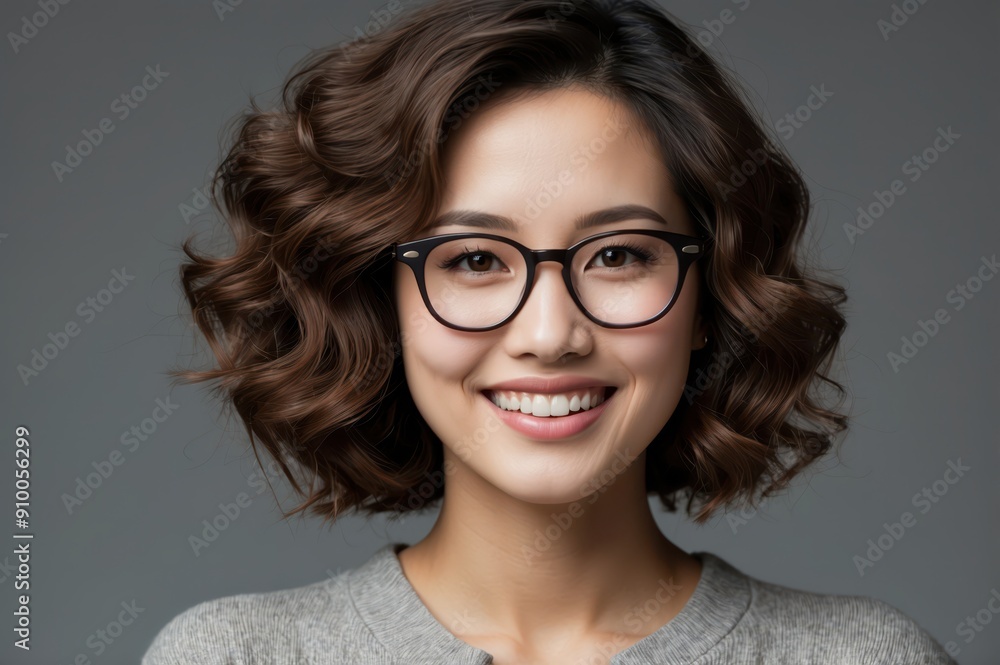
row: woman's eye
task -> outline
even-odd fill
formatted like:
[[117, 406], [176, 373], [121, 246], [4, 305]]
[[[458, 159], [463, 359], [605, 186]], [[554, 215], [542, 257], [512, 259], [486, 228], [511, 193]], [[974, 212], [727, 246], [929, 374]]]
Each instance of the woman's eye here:
[[451, 264], [461, 267], [467, 263], [469, 272], [485, 272], [496, 267], [500, 264], [499, 260], [494, 255], [487, 253], [477, 253], [473, 254], [467, 254], [456, 258]]
[[638, 259], [632, 252], [622, 248], [607, 248], [600, 251], [594, 259], [602, 260], [603, 264], [596, 267], [618, 268], [626, 264], [626, 255], [630, 255]]

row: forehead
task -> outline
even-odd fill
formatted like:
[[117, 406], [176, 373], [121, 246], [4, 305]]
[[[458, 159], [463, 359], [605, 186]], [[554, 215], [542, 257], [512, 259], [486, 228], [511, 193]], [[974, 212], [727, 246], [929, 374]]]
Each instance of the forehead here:
[[576, 220], [592, 211], [625, 204], [649, 207], [667, 219], [675, 232], [691, 232], [682, 201], [673, 191], [670, 174], [651, 136], [627, 107], [612, 99], [576, 86], [542, 92], [532, 91], [500, 96], [488, 99], [449, 134], [443, 145], [443, 166], [445, 185], [439, 216], [453, 210], [479, 210], [510, 217], [526, 232], [558, 232], [574, 230]]

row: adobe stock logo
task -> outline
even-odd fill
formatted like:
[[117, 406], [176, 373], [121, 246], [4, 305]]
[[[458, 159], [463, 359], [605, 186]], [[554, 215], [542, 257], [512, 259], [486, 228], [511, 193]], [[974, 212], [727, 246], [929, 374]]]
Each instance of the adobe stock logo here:
[[[63, 182], [66, 176], [82, 164], [84, 158], [93, 153], [94, 149], [102, 143], [106, 135], [111, 133], [117, 128], [110, 117], [105, 117], [97, 122], [97, 128], [80, 130], [84, 137], [74, 145], [66, 144], [66, 152], [64, 162], [52, 160], [51, 167], [58, 182]], [[146, 75], [127, 92], [121, 94], [110, 103], [109, 110], [116, 114], [120, 121], [125, 120], [147, 97], [149, 92], [155, 90], [170, 73], [161, 71], [159, 63], [155, 66], [147, 65], [145, 69]]]
[[156, 398], [154, 402], [155, 406], [147, 417], [122, 432], [119, 438], [121, 449], [116, 448], [104, 457], [90, 463], [94, 471], [76, 477], [72, 493], [64, 492], [61, 497], [68, 514], [70, 515], [94, 494], [128, 458], [127, 453], [133, 454], [147, 441], [153, 436], [158, 429], [181, 405], [172, 403], [169, 395], [165, 398]]
[[45, 27], [60, 11], [60, 6], [68, 4], [71, 0], [38, 0], [37, 5], [41, 10], [33, 13], [30, 18], [26, 15], [22, 17], [21, 26], [18, 32], [9, 31], [6, 36], [15, 54], [19, 53], [21, 47], [38, 35], [39, 30]]
[[[40, 350], [36, 347], [31, 350], [31, 358], [27, 365], [23, 363], [18, 365], [16, 369], [24, 385], [28, 385], [30, 379], [36, 377], [50, 365], [68, 346], [71, 339], [79, 335], [82, 329], [76, 321], [71, 320], [55, 333], [49, 332], [47, 336], [50, 342], [43, 345]], [[111, 271], [112, 278], [108, 281], [107, 287], [99, 290], [95, 296], [88, 297], [79, 303], [76, 309], [77, 315], [82, 318], [84, 323], [89, 324], [114, 301], [117, 295], [121, 293], [136, 276], [128, 273], [124, 265], [120, 271], [116, 269]]]
[[[852, 223], [845, 223], [843, 227], [846, 237], [851, 244], [855, 244], [855, 238], [865, 233], [908, 191], [903, 179], [894, 179], [886, 190], [873, 190], [874, 201], [865, 206], [858, 206], [856, 220]], [[938, 126], [936, 138], [919, 154], [914, 154], [900, 165], [900, 169], [910, 182], [915, 182], [937, 162], [943, 153], [948, 151], [962, 135], [953, 131], [950, 125], [946, 128]]]
[[[859, 575], [863, 577], [867, 569], [873, 567], [897, 542], [901, 541], [907, 531], [916, 525], [917, 517], [912, 513], [907, 511], [900, 514], [899, 519], [893, 523], [883, 522], [884, 533], [867, 541], [868, 548], [864, 556], [854, 555], [853, 560]], [[955, 460], [947, 460], [947, 466], [941, 477], [912, 496], [911, 502], [914, 507], [919, 509], [921, 514], [927, 514], [949, 491], [952, 486], [959, 482], [971, 468], [963, 464], [960, 457]]]
[[[955, 630], [958, 635], [964, 637], [964, 643], [969, 644], [976, 638], [977, 634], [990, 624], [996, 615], [1000, 614], [1000, 589], [993, 587], [988, 598], [974, 615], [970, 614], [957, 624]], [[961, 651], [961, 647], [953, 640], [944, 644], [945, 650], [953, 657], [957, 657]]]
[[915, 15], [921, 7], [928, 0], [904, 0], [901, 5], [894, 3], [891, 6], [892, 11], [889, 16], [888, 20], [880, 18], [876, 23], [884, 42], [888, 41], [890, 37], [891, 33], [897, 32], [907, 23], [911, 16]]
[[821, 84], [818, 90], [814, 84], [810, 89], [811, 93], [806, 102], [798, 107], [792, 112], [786, 113], [784, 117], [778, 120], [773, 127], [782, 135], [782, 139], [787, 141], [794, 135], [796, 130], [802, 128], [812, 117], [814, 112], [820, 110], [834, 94], [826, 89], [825, 84]]
[[[934, 313], [933, 317], [915, 322], [919, 329], [908, 335], [900, 336], [901, 343], [898, 352], [892, 351], [887, 352], [887, 359], [894, 373], [899, 373], [902, 366], [914, 359], [922, 348], [928, 345], [944, 326], [952, 321], [951, 314], [945, 308], [938, 308]], [[983, 289], [985, 283], [993, 279], [1000, 269], [996, 254], [990, 257], [982, 256], [976, 273], [969, 277], [965, 281], [957, 283], [946, 295], [946, 301], [952, 305], [955, 312], [959, 311]]]

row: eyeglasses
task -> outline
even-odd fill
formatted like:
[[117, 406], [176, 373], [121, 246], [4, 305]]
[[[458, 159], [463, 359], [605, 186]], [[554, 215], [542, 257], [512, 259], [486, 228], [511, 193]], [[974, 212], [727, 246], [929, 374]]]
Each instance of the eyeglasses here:
[[650, 324], [664, 316], [676, 302], [689, 268], [705, 251], [705, 239], [660, 230], [638, 229], [605, 232], [585, 238], [568, 248], [534, 250], [503, 236], [475, 233], [444, 234], [392, 245], [392, 258], [408, 265], [415, 275], [423, 301], [434, 318], [445, 326], [462, 331], [489, 331], [504, 325], [520, 311], [531, 292], [537, 264], [547, 260], [562, 263], [562, 276], [573, 301], [591, 321], [608, 328], [631, 328]]

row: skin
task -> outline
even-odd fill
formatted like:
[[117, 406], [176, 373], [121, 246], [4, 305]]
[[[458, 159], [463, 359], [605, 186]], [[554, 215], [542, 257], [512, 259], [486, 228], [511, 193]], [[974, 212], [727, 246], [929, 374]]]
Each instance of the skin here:
[[[674, 308], [655, 323], [632, 329], [608, 329], [591, 322], [573, 303], [555, 262], [538, 265], [533, 291], [520, 313], [503, 327], [489, 332], [462, 332], [441, 325], [427, 311], [410, 268], [395, 263], [394, 292], [402, 337], [406, 380], [420, 413], [445, 445], [445, 495], [439, 516], [428, 536], [397, 554], [405, 575], [432, 615], [457, 637], [494, 655], [495, 664], [601, 662], [594, 652], [610, 657], [663, 626], [683, 608], [701, 577], [701, 563], [663, 537], [654, 520], [644, 488], [645, 449], [680, 402], [692, 351], [704, 346], [705, 329], [698, 311], [699, 275], [692, 266]], [[665, 229], [694, 236], [696, 228], [671, 183], [671, 176], [639, 123], [619, 103], [577, 87], [507, 99], [501, 92], [470, 116], [443, 144], [446, 189], [439, 212], [470, 208], [508, 216], [520, 224], [516, 232], [496, 231], [535, 249], [567, 247], [581, 238], [607, 230], [634, 228]], [[596, 376], [619, 390], [597, 423], [569, 441], [537, 441], [499, 422], [481, 390], [500, 381], [523, 376], [556, 376], [570, 374]], [[640, 204], [658, 211], [669, 226], [641, 217], [576, 232], [572, 220], [584, 213], [621, 204]], [[558, 196], [537, 198], [566, 169], [573, 177]], [[451, 225], [428, 229], [410, 239], [482, 229]], [[532, 212], [526, 201], [548, 202]], [[564, 515], [561, 527], [552, 515]]]

